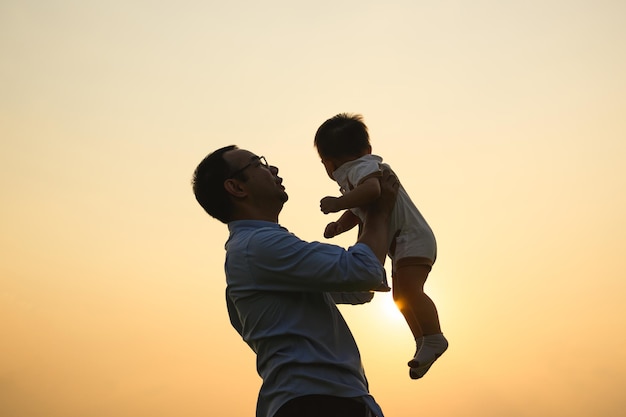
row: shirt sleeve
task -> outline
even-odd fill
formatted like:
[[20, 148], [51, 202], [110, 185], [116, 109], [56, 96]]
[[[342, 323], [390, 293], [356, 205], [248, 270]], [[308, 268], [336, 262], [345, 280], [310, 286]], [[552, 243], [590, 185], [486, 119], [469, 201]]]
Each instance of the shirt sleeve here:
[[369, 302], [373, 299], [374, 295], [374, 291], [360, 291], [356, 292], [334, 292], [330, 293], [333, 300], [336, 304], [348, 304], [355, 305], [364, 304]]
[[382, 172], [380, 168], [379, 162], [372, 160], [359, 160], [359, 162], [352, 167], [347, 173], [347, 178], [350, 184], [357, 186], [367, 179], [376, 176], [382, 176]]
[[258, 229], [250, 239], [247, 250], [247, 263], [257, 289], [292, 291], [312, 291], [335, 292], [369, 291], [378, 288], [386, 279], [384, 268], [367, 244], [358, 243], [347, 249], [336, 245], [304, 241], [283, 229]]

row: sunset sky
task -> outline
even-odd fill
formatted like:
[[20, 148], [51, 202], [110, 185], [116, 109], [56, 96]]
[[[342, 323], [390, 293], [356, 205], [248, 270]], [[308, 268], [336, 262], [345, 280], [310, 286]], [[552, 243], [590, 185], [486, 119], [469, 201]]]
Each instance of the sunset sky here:
[[[410, 380], [406, 363], [413, 355], [414, 341], [388, 294], [378, 294], [369, 305], [340, 307], [360, 348], [371, 391], [388, 417], [622, 417], [626, 404], [626, 4], [623, 0], [474, 0], [456, 1], [390, 0], [242, 1], [160, 0], [0, 0], [0, 413], [4, 417], [253, 417], [260, 382], [253, 353], [230, 325], [225, 307], [224, 246], [227, 228], [204, 213], [193, 197], [190, 182], [195, 165], [209, 152], [232, 143], [262, 156], [278, 167], [290, 198], [280, 217], [281, 224], [305, 240], [323, 241], [324, 226], [336, 217], [319, 212], [319, 199], [338, 194], [338, 186], [328, 179], [313, 146], [314, 131], [326, 119], [340, 112], [361, 113], [369, 127], [374, 152], [391, 164], [436, 233], [440, 254], [425, 288], [436, 303], [450, 348], [422, 380]], [[349, 246], [357, 238], [351, 232], [328, 242]]]

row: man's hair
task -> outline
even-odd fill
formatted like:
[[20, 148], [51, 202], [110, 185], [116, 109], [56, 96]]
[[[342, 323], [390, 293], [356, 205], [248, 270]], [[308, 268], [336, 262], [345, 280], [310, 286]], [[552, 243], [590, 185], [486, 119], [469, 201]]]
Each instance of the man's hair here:
[[193, 191], [198, 202], [208, 214], [224, 223], [229, 223], [232, 214], [233, 206], [230, 197], [224, 186], [224, 182], [229, 176], [231, 172], [231, 168], [227, 161], [223, 158], [224, 153], [239, 148], [235, 145], [231, 145], [219, 149], [210, 154], [203, 159], [197, 167], [194, 172], [192, 181]]
[[314, 144], [321, 158], [328, 157], [336, 158], [360, 156], [367, 150], [370, 145], [368, 130], [363, 121], [363, 117], [358, 114], [340, 113], [325, 121], [318, 129], [315, 135]]

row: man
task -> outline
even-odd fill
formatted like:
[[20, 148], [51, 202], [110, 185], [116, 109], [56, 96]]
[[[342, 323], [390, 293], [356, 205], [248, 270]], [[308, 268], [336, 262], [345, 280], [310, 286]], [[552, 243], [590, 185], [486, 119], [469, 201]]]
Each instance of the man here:
[[288, 197], [276, 167], [269, 165], [263, 157], [232, 145], [217, 150], [205, 158], [194, 171], [193, 188], [197, 200], [207, 213], [228, 225], [230, 235], [226, 245], [226, 301], [231, 324], [257, 355], [257, 370], [263, 381], [257, 404], [257, 417], [354, 417], [383, 416], [381, 409], [370, 394], [357, 346], [349, 329], [333, 300], [330, 293], [370, 294], [386, 281], [384, 267], [389, 218], [397, 193], [398, 181], [386, 171], [381, 179], [382, 197], [369, 208], [357, 243], [347, 250], [334, 245], [303, 241], [278, 224], [278, 217]]

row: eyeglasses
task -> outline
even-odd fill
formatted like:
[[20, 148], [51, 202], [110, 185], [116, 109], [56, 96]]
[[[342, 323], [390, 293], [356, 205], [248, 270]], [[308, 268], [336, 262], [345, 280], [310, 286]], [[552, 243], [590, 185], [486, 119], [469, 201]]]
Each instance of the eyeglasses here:
[[228, 176], [227, 179], [230, 179], [235, 177], [240, 174], [255, 163], [258, 162], [258, 166], [262, 166], [266, 168], [267, 170], [270, 167], [266, 160], [264, 156], [260, 156], [258, 157], [254, 157], [252, 161]]

